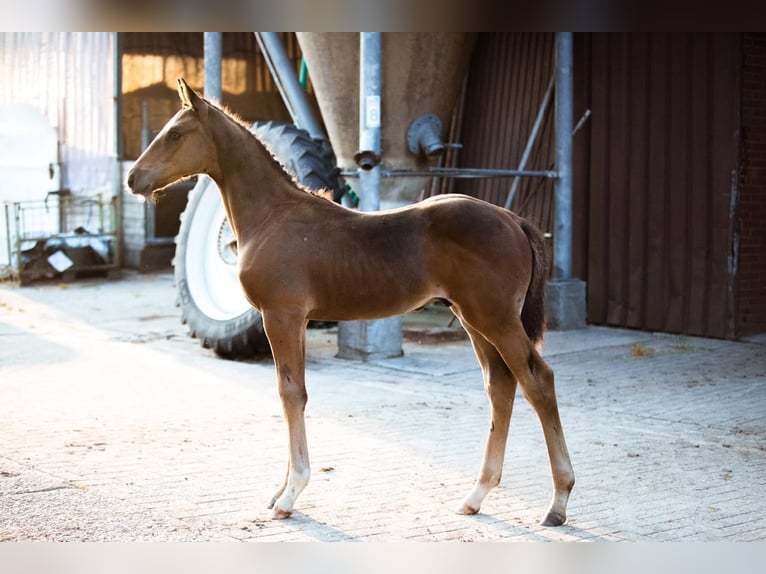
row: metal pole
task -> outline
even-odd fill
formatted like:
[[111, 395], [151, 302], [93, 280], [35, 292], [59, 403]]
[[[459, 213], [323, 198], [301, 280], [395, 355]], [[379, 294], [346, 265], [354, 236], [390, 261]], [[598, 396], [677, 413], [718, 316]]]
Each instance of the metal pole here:
[[558, 175], [555, 187], [555, 193], [553, 263], [552, 278], [557, 281], [572, 278], [572, 135], [573, 113], [573, 82], [572, 78], [573, 44], [571, 32], [558, 32], [556, 36], [556, 77], [555, 98], [556, 164]]
[[[382, 178], [405, 177], [457, 178], [491, 178], [528, 177], [557, 178], [557, 172], [553, 170], [527, 170], [507, 169], [431, 167], [423, 170], [387, 168], [382, 170], [381, 174]], [[341, 175], [351, 177], [357, 176], [358, 170], [341, 170]]]
[[204, 32], [204, 66], [205, 76], [204, 93], [205, 97], [215, 100], [219, 103], [222, 103], [222, 32]]
[[[355, 156], [359, 169], [360, 200], [359, 207], [361, 211], [376, 211], [380, 209], [380, 194], [381, 172], [380, 165], [381, 137], [381, 33], [364, 33], [360, 34], [359, 151]], [[369, 321], [340, 322], [338, 332], [338, 357], [350, 359], [369, 360], [402, 356], [402, 316], [396, 316], [385, 319]]]
[[359, 207], [361, 211], [376, 211], [380, 209], [380, 181], [381, 119], [381, 33], [369, 33], [361, 32], [360, 37], [360, 78], [359, 151], [357, 155], [360, 167], [359, 176], [361, 195]]
[[553, 264], [552, 277], [546, 286], [546, 311], [548, 328], [555, 330], [568, 330], [584, 328], [587, 324], [586, 293], [586, 282], [572, 276], [572, 237], [573, 215], [572, 195], [573, 83], [573, 34], [568, 32], [556, 33], [555, 131], [556, 135], [556, 165], [558, 176], [555, 185], [555, 197], [553, 239]]
[[315, 116], [307, 95], [301, 85], [293, 64], [290, 59], [278, 34], [274, 32], [253, 32], [283, 100], [294, 123], [299, 127], [307, 131], [312, 138], [323, 141], [327, 139], [321, 124]]

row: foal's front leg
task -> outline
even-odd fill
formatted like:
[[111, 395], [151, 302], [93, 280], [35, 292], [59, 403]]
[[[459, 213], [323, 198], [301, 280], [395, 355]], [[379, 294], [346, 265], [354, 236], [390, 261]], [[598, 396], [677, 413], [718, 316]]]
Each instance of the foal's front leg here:
[[289, 457], [287, 474], [284, 485], [278, 490], [271, 502], [272, 518], [279, 519], [287, 518], [291, 515], [295, 501], [308, 483], [310, 476], [310, 468], [304, 414], [307, 397], [305, 386], [305, 331], [307, 322], [303, 316], [274, 312], [263, 312], [264, 327], [271, 346], [277, 377], [278, 389], [288, 427], [289, 437]]

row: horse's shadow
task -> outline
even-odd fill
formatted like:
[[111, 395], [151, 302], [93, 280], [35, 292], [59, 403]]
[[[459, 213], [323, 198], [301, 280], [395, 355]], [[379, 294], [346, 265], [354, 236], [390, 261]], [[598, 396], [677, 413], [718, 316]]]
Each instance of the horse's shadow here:
[[536, 522], [528, 524], [517, 519], [502, 518], [489, 514], [478, 513], [474, 515], [466, 516], [467, 519], [481, 524], [497, 533], [502, 532], [500, 538], [517, 539], [542, 542], [559, 541], [582, 541], [601, 542], [615, 540], [591, 530], [567, 523], [554, 527], [541, 526]]
[[243, 538], [255, 538], [263, 540], [298, 540], [324, 542], [359, 541], [359, 537], [350, 533], [319, 520], [299, 511], [293, 511], [290, 517], [285, 520], [259, 519], [248, 519], [242, 529], [248, 532]]
[[[452, 530], [450, 534], [433, 534], [433, 540], [444, 540], [448, 539], [465, 541], [486, 540], [486, 536], [475, 532], [477, 525], [481, 525], [482, 529], [494, 540], [506, 539], [510, 540], [519, 539], [542, 542], [569, 540], [586, 540], [594, 542], [613, 540], [591, 530], [568, 524], [556, 527], [540, 527], [536, 523], [527, 524], [515, 519], [503, 518], [489, 514], [480, 513], [461, 517], [465, 520], [465, 532], [461, 534], [460, 529]], [[295, 511], [287, 521], [272, 521], [264, 522], [258, 521], [260, 534], [256, 537], [266, 539], [274, 537], [321, 542], [342, 542], [363, 541], [369, 537], [336, 527], [302, 512]], [[277, 531], [270, 534], [269, 530]]]
[[295, 521], [298, 526], [296, 529], [302, 532], [306, 537], [318, 542], [355, 541], [360, 541], [359, 537], [301, 512], [294, 511], [290, 518], [291, 521]]

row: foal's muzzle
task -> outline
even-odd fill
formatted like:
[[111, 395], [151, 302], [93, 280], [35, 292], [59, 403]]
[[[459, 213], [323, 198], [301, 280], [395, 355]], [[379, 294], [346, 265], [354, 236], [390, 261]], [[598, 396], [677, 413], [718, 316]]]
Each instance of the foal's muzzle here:
[[154, 190], [152, 185], [146, 183], [145, 173], [141, 170], [136, 170], [134, 165], [128, 173], [128, 175], [126, 183], [131, 192], [135, 195], [141, 196], [147, 199], [151, 198]]

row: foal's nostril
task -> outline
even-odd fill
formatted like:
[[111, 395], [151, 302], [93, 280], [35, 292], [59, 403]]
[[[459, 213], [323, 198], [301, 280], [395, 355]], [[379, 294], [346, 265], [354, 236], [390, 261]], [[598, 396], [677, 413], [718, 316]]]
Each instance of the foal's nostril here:
[[127, 182], [127, 184], [129, 188], [132, 188], [134, 183], [134, 174], [132, 173], [130, 173]]

